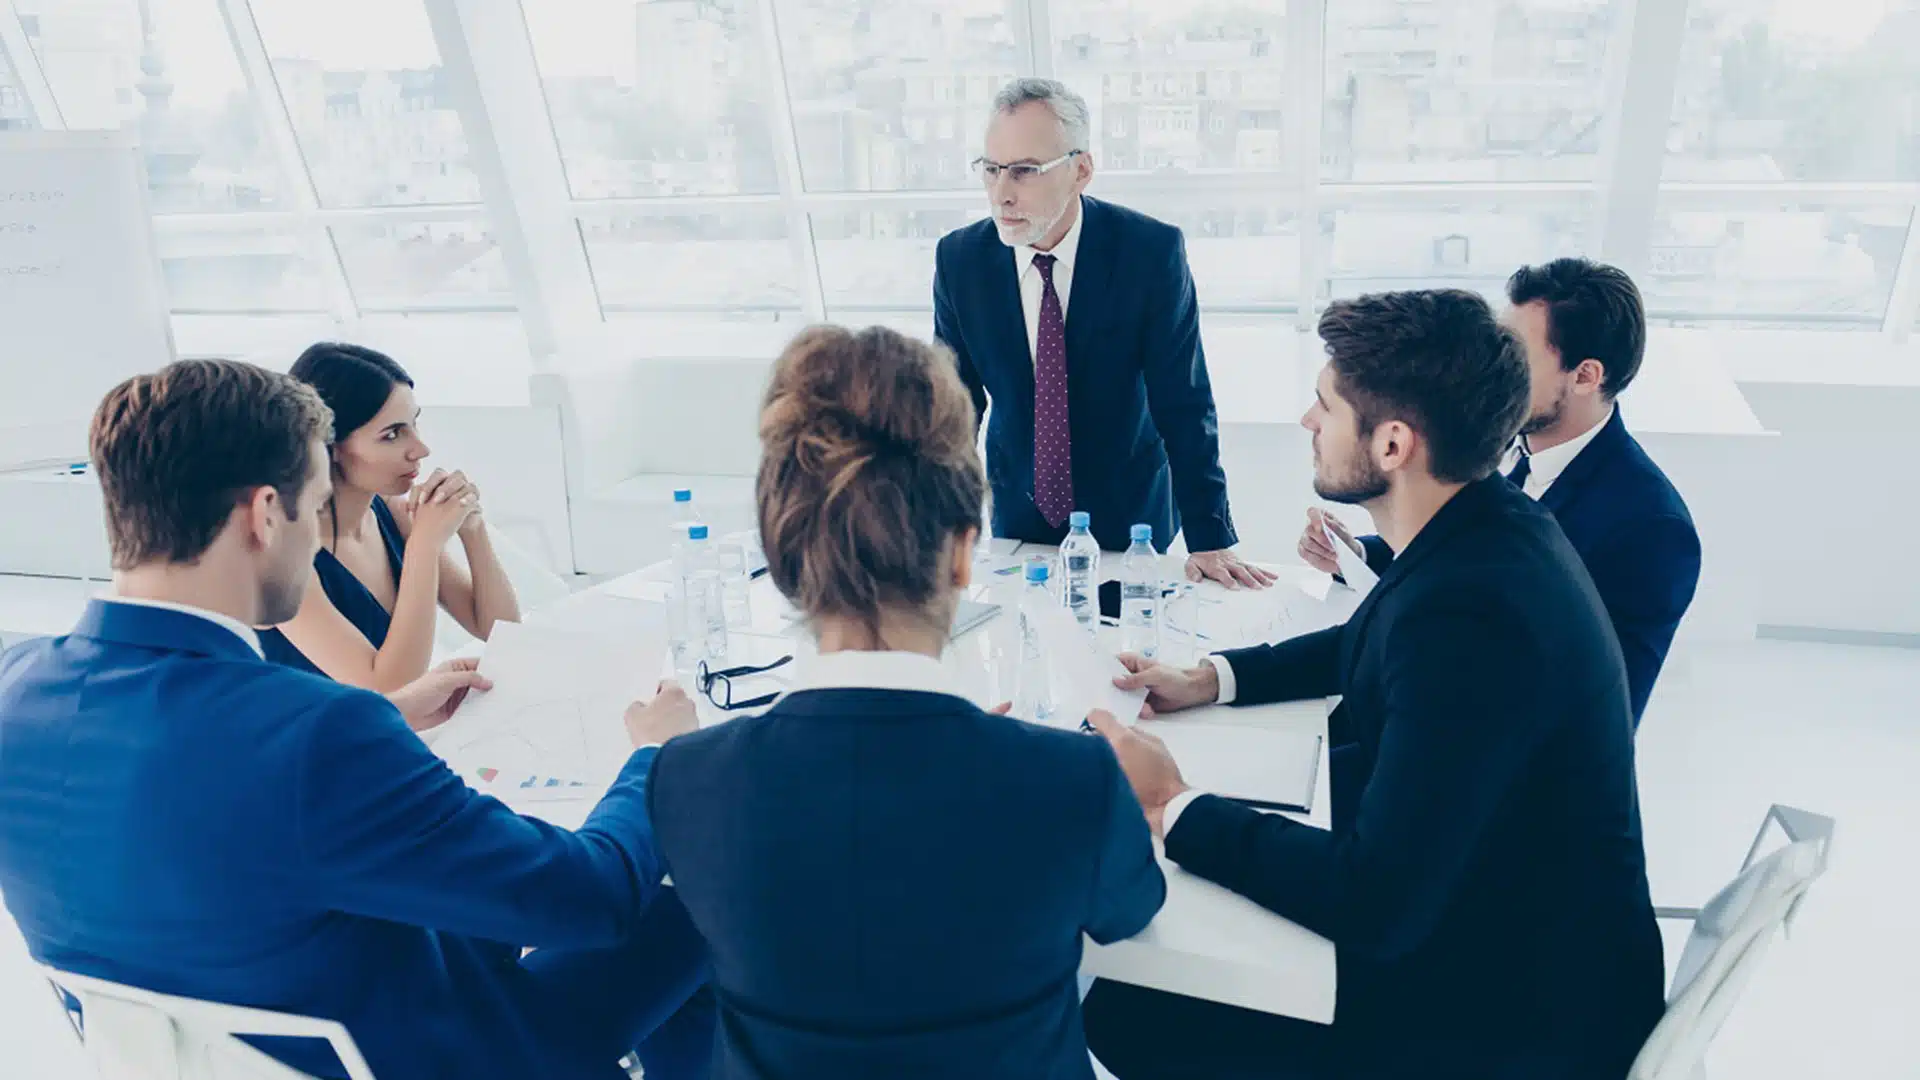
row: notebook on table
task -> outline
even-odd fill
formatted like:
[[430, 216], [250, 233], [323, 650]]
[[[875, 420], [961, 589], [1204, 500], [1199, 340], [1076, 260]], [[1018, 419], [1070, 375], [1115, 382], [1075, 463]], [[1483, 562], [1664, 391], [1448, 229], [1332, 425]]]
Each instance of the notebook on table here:
[[1250, 725], [1176, 719], [1139, 722], [1138, 729], [1161, 738], [1178, 763], [1187, 782], [1194, 788], [1260, 808], [1307, 813], [1312, 807], [1324, 737], [1317, 734], [1272, 730]]

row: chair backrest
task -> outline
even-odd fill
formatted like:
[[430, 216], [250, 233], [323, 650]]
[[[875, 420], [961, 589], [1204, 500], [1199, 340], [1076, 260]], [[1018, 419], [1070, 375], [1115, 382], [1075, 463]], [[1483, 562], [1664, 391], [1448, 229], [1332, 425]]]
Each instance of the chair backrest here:
[[[1788, 926], [1807, 890], [1826, 868], [1834, 823], [1832, 819], [1781, 806], [1771, 808], [1739, 874], [1694, 916], [1694, 926], [1680, 957], [1665, 1013], [1635, 1061], [1628, 1080], [1694, 1080], [1703, 1075], [1706, 1052], [1778, 931]], [[1789, 842], [1756, 861], [1755, 857], [1772, 824], [1780, 824]]]
[[47, 979], [79, 1003], [87, 1056], [101, 1080], [312, 1080], [243, 1042], [237, 1036], [279, 1036], [321, 1039], [327, 1041], [353, 1080], [374, 1080], [371, 1071], [345, 1027], [337, 1022], [163, 995], [86, 976], [43, 967]]

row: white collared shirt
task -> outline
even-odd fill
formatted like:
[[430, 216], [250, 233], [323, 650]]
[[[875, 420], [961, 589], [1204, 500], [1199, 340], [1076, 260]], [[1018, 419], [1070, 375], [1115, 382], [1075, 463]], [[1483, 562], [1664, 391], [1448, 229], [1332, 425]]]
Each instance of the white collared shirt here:
[[1034, 263], [1034, 255], [1051, 254], [1056, 260], [1052, 272], [1053, 283], [1060, 302], [1063, 325], [1067, 313], [1074, 270], [1085, 212], [1084, 203], [1075, 208], [1075, 220], [1061, 240], [1050, 252], [1041, 252], [1031, 246], [1021, 245], [1011, 249], [1018, 281], [1029, 346], [1030, 359], [1037, 354], [1040, 313], [1044, 292], [1045, 279]]
[[956, 688], [954, 678], [940, 660], [919, 653], [890, 651], [842, 651], [806, 657], [798, 661], [788, 692], [831, 689], [870, 689], [933, 693], [965, 698]]
[[[1606, 415], [1590, 429], [1563, 444], [1530, 453], [1530, 470], [1523, 486], [1524, 493], [1537, 501], [1542, 498], [1549, 487], [1593, 440], [1612, 418], [1614, 410], [1611, 406]], [[1516, 442], [1503, 465], [1502, 474], [1511, 473], [1521, 457], [1521, 442]]]
[[253, 628], [225, 614], [187, 605], [153, 599], [130, 597], [110, 592], [99, 594], [99, 599], [107, 602], [160, 609], [197, 617], [223, 627], [242, 639], [257, 655], [264, 656], [258, 634]]

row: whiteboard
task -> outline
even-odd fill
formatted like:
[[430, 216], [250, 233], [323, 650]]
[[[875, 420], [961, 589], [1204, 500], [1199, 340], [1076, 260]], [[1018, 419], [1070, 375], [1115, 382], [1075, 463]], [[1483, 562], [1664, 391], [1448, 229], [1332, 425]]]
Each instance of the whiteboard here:
[[119, 132], [0, 132], [0, 470], [37, 464], [86, 461], [88, 423], [102, 396], [125, 378], [164, 367], [175, 358], [165, 291], [149, 212], [144, 164], [133, 136]]

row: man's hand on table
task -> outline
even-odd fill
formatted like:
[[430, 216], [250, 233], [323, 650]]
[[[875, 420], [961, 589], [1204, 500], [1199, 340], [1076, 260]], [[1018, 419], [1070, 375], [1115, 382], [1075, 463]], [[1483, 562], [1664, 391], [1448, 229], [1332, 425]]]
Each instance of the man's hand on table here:
[[488, 691], [492, 686], [490, 681], [478, 673], [479, 659], [468, 658], [449, 661], [432, 669], [420, 678], [386, 695], [414, 731], [427, 731], [447, 721], [464, 701], [471, 690]]
[[1186, 565], [1187, 577], [1193, 581], [1210, 580], [1232, 588], [1244, 587], [1262, 589], [1269, 587], [1277, 580], [1277, 575], [1265, 569], [1245, 562], [1230, 548], [1190, 554]]
[[1164, 837], [1164, 817], [1168, 804], [1177, 797], [1189, 790], [1174, 759], [1160, 739], [1122, 724], [1110, 712], [1096, 709], [1088, 714], [1087, 723], [1110, 743], [1145, 815], [1152, 833], [1157, 837]]
[[1148, 690], [1142, 718], [1185, 710], [1216, 702], [1220, 694], [1219, 674], [1212, 664], [1204, 662], [1190, 669], [1181, 669], [1159, 664], [1132, 653], [1123, 653], [1118, 658], [1130, 674], [1115, 678], [1114, 685], [1120, 689], [1129, 691]]

